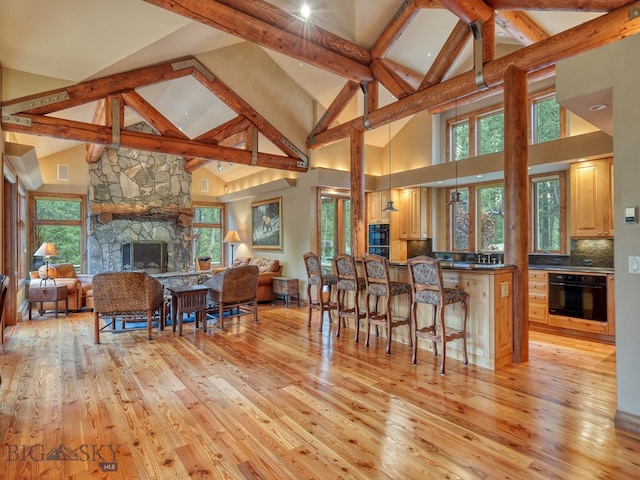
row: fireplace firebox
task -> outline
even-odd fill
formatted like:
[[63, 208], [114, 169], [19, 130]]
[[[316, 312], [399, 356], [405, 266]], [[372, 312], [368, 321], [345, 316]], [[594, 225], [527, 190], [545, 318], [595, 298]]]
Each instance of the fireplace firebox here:
[[167, 243], [163, 241], [133, 241], [122, 244], [122, 256], [123, 260], [122, 271], [145, 271], [148, 273], [165, 273], [167, 269], [168, 258], [167, 253]]

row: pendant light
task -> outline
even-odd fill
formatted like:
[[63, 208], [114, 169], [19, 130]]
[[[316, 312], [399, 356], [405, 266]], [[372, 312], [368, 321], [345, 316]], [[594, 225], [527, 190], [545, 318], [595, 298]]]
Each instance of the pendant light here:
[[[453, 160], [455, 164], [455, 190], [450, 192], [450, 198], [446, 205], [454, 205], [465, 204], [464, 200], [462, 200], [460, 191], [458, 189], [458, 160], [455, 153], [455, 147], [454, 149]], [[458, 118], [457, 105], [457, 96], [454, 100], [454, 128]]]
[[389, 127], [388, 139], [389, 137], [388, 146], [388, 150], [389, 170], [388, 174], [389, 186], [389, 199], [386, 204], [382, 211], [385, 212], [396, 212], [399, 210], [394, 207], [393, 202], [391, 199], [391, 123], [388, 123]]

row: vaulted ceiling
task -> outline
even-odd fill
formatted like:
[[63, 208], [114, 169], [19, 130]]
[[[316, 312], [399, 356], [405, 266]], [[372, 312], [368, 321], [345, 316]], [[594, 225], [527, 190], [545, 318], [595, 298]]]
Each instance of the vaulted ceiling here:
[[[553, 64], [561, 59], [639, 31], [638, 2], [619, 0], [339, 0], [309, 1], [313, 13], [306, 22], [299, 17], [300, 2], [289, 0], [178, 0], [59, 0], [55, 2], [0, 0], [0, 60], [4, 68], [52, 78], [50, 92], [29, 90], [29, 85], [10, 85], [12, 91], [23, 91], [19, 99], [3, 98], [3, 130], [10, 141], [35, 146], [40, 158], [85, 140], [92, 145], [86, 158], [93, 161], [105, 145], [151, 146], [150, 141], [113, 127], [114, 120], [120, 126], [144, 120], [164, 137], [152, 147], [187, 156], [193, 169], [206, 165], [226, 182], [247, 174], [247, 169], [264, 167], [305, 170], [307, 150], [348, 137], [351, 128], [367, 131], [365, 142], [382, 147], [388, 140], [387, 132], [377, 133], [375, 128], [395, 120], [397, 129], [418, 111], [446, 109], [453, 98], [468, 102], [501, 88], [503, 70], [511, 63], [540, 77], [553, 74]], [[216, 73], [198, 60], [211, 52], [224, 52], [224, 58], [262, 80], [287, 78], [317, 103], [320, 118], [305, 126], [306, 141], [282, 131], [270, 115], [236, 92], [236, 85], [222, 82]], [[48, 105], [21, 104], [24, 99], [36, 100], [63, 92], [68, 96]], [[30, 118], [32, 125], [7, 120], [5, 114]], [[220, 173], [214, 168], [218, 160], [234, 164]]]

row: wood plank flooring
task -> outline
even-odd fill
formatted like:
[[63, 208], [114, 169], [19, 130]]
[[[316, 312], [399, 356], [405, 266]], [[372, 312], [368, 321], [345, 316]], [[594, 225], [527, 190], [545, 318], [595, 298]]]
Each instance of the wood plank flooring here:
[[494, 372], [449, 359], [445, 378], [438, 374], [438, 361], [428, 352], [419, 350], [418, 365], [412, 366], [410, 348], [398, 343], [387, 357], [383, 338], [374, 339], [370, 348], [353, 343], [353, 330], [344, 328], [341, 338], [335, 338], [335, 321], [330, 333], [325, 316], [323, 333], [317, 332], [317, 313], [311, 329], [306, 328], [306, 309], [261, 306], [257, 325], [248, 317], [225, 321], [225, 332], [213, 327], [206, 335], [186, 323], [184, 336], [154, 330], [154, 340], [146, 341], [144, 331], [101, 334], [102, 345], [93, 344], [91, 315], [82, 312], [54, 319], [47, 315], [9, 328], [4, 353], [0, 355], [0, 479], [341, 479], [640, 479], [640, 439], [612, 427], [616, 405], [615, 346], [531, 332], [530, 362], [509, 365]]

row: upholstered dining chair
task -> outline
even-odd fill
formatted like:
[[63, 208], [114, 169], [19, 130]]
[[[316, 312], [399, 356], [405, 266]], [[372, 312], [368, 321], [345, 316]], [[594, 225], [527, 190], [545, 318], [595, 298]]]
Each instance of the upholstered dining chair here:
[[[392, 298], [401, 295], [407, 295], [410, 301], [411, 287], [407, 282], [390, 281], [387, 258], [373, 254], [368, 254], [363, 257], [363, 263], [366, 286], [366, 308], [367, 332], [365, 346], [369, 347], [371, 325], [376, 326], [376, 337], [379, 333], [378, 328], [383, 327], [387, 335], [386, 350], [387, 355], [391, 353], [392, 329], [406, 324], [409, 328], [409, 347], [413, 341], [409, 316], [404, 317], [394, 312], [392, 306]], [[371, 301], [375, 301], [375, 308], [371, 306]], [[379, 302], [381, 297], [383, 301]]]
[[[432, 340], [434, 357], [438, 355], [438, 343], [440, 343], [441, 357], [440, 371], [441, 375], [445, 375], [446, 349], [446, 344], [452, 340], [463, 339], [463, 364], [468, 365], [466, 333], [467, 316], [468, 312], [467, 294], [464, 290], [444, 287], [440, 265], [437, 259], [426, 256], [418, 256], [408, 260], [408, 265], [413, 295], [413, 299], [411, 307], [411, 315], [414, 333], [413, 354], [412, 359], [413, 363], [417, 364], [417, 347], [418, 339]], [[454, 328], [445, 322], [445, 306], [461, 302], [463, 313], [461, 327]], [[417, 307], [419, 303], [432, 305], [432, 324], [418, 327], [418, 320]]]
[[[352, 255], [345, 254], [338, 254], [333, 258], [334, 268], [337, 278], [337, 291], [336, 296], [337, 304], [338, 324], [336, 336], [340, 337], [341, 325], [346, 317], [354, 319], [355, 334], [354, 340], [357, 344], [359, 340], [360, 320], [366, 318], [366, 312], [360, 309], [359, 302], [360, 294], [366, 290], [366, 282], [364, 277], [358, 277], [355, 261]], [[347, 296], [353, 294], [353, 303], [349, 306]]]
[[[328, 312], [329, 323], [332, 323], [331, 312], [337, 309], [337, 305], [333, 300], [333, 290], [337, 283], [337, 277], [333, 274], [326, 274], [322, 272], [320, 257], [315, 252], [308, 252], [303, 255], [307, 276], [308, 318], [308, 327], [311, 327], [312, 313], [314, 310], [320, 312], [319, 326], [318, 331], [322, 331], [324, 312]], [[324, 295], [324, 287], [328, 287], [328, 295]], [[315, 288], [315, 300], [313, 299], [312, 292]]]

